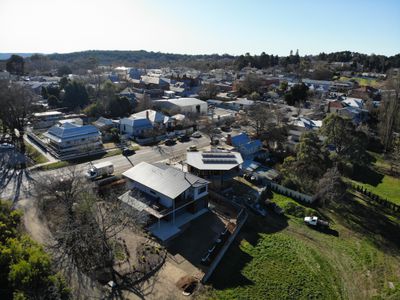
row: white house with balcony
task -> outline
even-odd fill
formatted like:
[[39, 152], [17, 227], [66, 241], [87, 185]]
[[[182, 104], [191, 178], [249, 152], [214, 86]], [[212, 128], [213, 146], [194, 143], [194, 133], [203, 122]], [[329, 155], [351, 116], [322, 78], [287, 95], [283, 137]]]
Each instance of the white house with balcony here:
[[164, 242], [169, 240], [181, 232], [184, 226], [204, 213], [208, 211], [208, 181], [199, 177], [161, 163], [149, 164], [151, 163], [142, 162], [121, 174], [126, 178], [129, 191], [119, 197], [119, 199], [132, 208], [148, 215], [149, 219], [149, 225], [147, 228], [152, 234]]
[[95, 126], [91, 125], [81, 125], [65, 122], [64, 123], [55, 125], [48, 129], [43, 135], [48, 147], [48, 150], [54, 155], [60, 159], [70, 159], [97, 154], [105, 152], [101, 138], [101, 134]]
[[160, 112], [153, 110], [149, 109], [133, 114], [126, 118], [121, 119], [120, 124], [120, 128], [121, 134], [126, 134], [130, 136], [139, 137], [143, 137], [149, 134], [154, 130], [158, 130], [162, 131], [172, 126], [173, 120], [169, 117]]

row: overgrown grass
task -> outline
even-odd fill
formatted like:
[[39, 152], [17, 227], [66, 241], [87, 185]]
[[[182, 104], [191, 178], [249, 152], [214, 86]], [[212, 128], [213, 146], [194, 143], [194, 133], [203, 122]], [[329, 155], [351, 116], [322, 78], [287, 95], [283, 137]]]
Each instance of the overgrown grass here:
[[261, 234], [259, 242], [254, 246], [244, 239], [240, 244], [240, 250], [249, 256], [251, 260], [241, 271], [241, 275], [245, 277], [250, 282], [244, 286], [238, 287], [231, 287], [223, 291], [217, 291], [216, 295], [218, 299], [331, 299], [337, 299], [341, 298], [340, 289], [338, 289], [338, 278], [332, 275], [333, 269], [329, 262], [317, 251], [307, 244], [284, 233], [278, 233], [273, 235]]
[[318, 214], [315, 209], [309, 207], [304, 204], [298, 202], [286, 196], [273, 192], [273, 196], [271, 200], [279, 205], [280, 207], [284, 209], [285, 213], [298, 218], [302, 218], [307, 215], [309, 216], [312, 215], [318, 215]]
[[34, 164], [39, 164], [48, 162], [48, 159], [38, 151], [35, 147], [30, 144], [25, 142], [26, 152], [27, 156], [31, 159], [33, 160]]
[[[343, 210], [322, 210], [323, 214], [329, 217], [332, 230], [338, 233], [338, 235], [323, 233], [308, 227], [296, 216], [289, 215], [287, 219], [271, 215], [266, 218], [249, 219], [239, 235], [236, 242], [230, 248], [212, 277], [211, 282], [214, 288], [209, 297], [216, 299], [400, 299], [400, 257], [398, 250], [399, 220], [388, 219], [380, 213], [379, 209], [368, 205], [362, 198], [359, 205], [343, 207]], [[287, 197], [275, 193], [272, 199], [282, 207], [293, 204], [302, 205]], [[370, 217], [377, 221], [368, 223]], [[390, 243], [382, 242], [391, 239]]]

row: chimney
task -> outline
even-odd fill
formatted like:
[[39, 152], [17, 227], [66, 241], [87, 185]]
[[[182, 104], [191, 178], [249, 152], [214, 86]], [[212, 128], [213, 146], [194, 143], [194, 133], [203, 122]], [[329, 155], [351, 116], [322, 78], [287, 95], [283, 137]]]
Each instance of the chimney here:
[[227, 135], [226, 144], [231, 145], [232, 145], [232, 139], [231, 134], [229, 134]]
[[146, 119], [149, 119], [149, 112], [150, 111], [146, 110]]

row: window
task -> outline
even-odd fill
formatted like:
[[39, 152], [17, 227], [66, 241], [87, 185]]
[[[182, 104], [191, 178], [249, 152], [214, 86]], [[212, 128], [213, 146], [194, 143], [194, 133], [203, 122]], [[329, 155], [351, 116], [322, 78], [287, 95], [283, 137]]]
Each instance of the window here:
[[207, 186], [204, 186], [198, 189], [198, 194], [201, 194], [207, 191]]

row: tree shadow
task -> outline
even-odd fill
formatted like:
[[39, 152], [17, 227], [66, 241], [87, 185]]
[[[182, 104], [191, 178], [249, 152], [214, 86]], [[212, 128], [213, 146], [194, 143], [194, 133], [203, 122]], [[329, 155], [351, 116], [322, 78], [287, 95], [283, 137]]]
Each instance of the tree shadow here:
[[248, 263], [250, 263], [253, 258], [252, 256], [245, 252], [240, 248], [240, 245], [243, 240], [249, 241], [251, 239], [253, 243], [257, 243], [258, 238], [256, 234], [249, 238], [249, 236], [240, 234], [233, 242], [223, 258], [214, 272], [209, 279], [209, 283], [216, 289], [223, 290], [223, 289], [232, 288], [240, 286], [252, 285], [255, 283], [242, 274], [242, 271]]
[[222, 290], [223, 289], [254, 285], [254, 282], [245, 276], [242, 272], [246, 265], [252, 261], [253, 257], [241, 249], [241, 245], [242, 241], [246, 241], [254, 247], [258, 244], [262, 234], [273, 234], [281, 231], [288, 226], [288, 217], [269, 213], [267, 217], [251, 215], [221, 261], [219, 265], [211, 276], [209, 281], [214, 288]]
[[338, 231], [333, 229], [329, 227], [322, 227], [310, 226], [310, 228], [314, 230], [325, 234], [330, 235], [337, 237], [339, 237], [339, 233]]
[[373, 186], [377, 186], [378, 185], [382, 182], [384, 175], [380, 173], [377, 172], [369, 167], [365, 166], [355, 166], [354, 169], [352, 176], [350, 177], [351, 179], [362, 183], [369, 184]]
[[26, 168], [27, 162], [27, 157], [18, 151], [12, 150], [13, 151], [0, 152], [0, 193], [3, 197], [11, 200], [15, 203], [22, 197], [29, 193], [29, 185], [33, 180], [30, 173], [29, 169]]
[[352, 229], [368, 237], [377, 247], [382, 248], [389, 252], [395, 248], [397, 252], [400, 245], [400, 225], [383, 214], [379, 207], [370, 206], [364, 201], [357, 199], [355, 195], [350, 194], [346, 198], [336, 210], [336, 211], [342, 218], [341, 222], [342, 222]]

